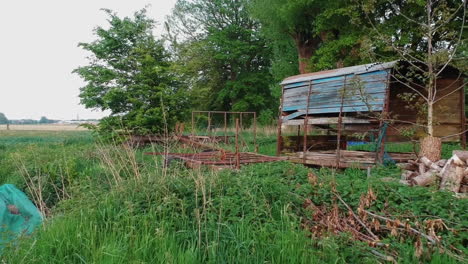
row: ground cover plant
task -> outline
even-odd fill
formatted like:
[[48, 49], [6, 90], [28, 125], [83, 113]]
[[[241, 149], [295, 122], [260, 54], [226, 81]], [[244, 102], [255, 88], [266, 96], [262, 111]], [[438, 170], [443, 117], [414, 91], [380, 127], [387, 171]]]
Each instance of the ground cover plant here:
[[[366, 172], [353, 169], [337, 172], [327, 169], [312, 169], [286, 162], [260, 164], [245, 166], [239, 171], [188, 170], [176, 162], [165, 168], [161, 157], [144, 155], [148, 151], [162, 151], [162, 146], [155, 145], [134, 149], [117, 144], [102, 143], [88, 132], [2, 132], [0, 136], [0, 177], [3, 183], [13, 183], [26, 192], [46, 216], [45, 224], [30, 237], [25, 237], [6, 247], [2, 253], [2, 260], [7, 263], [280, 263], [376, 263], [391, 259], [403, 263], [426, 262], [462, 263], [466, 255], [468, 205], [465, 200], [454, 198], [451, 193], [436, 191], [430, 188], [406, 187], [398, 183], [400, 171], [395, 167], [384, 167], [373, 169], [369, 178]], [[339, 232], [337, 223], [350, 215], [347, 207], [338, 200], [336, 194], [358, 215], [363, 197], [371, 197], [364, 209], [370, 212], [409, 224], [413, 228], [428, 233], [432, 230], [441, 239], [438, 246], [428, 245], [426, 239], [381, 220], [379, 230], [375, 221], [371, 229], [381, 240], [382, 245], [373, 245], [356, 238], [352, 231]], [[260, 152], [269, 154], [275, 147], [274, 135], [267, 136], [261, 135], [258, 140]], [[326, 228], [322, 217], [334, 215]], [[178, 146], [170, 146], [176, 153]], [[430, 223], [443, 223], [442, 227]], [[311, 210], [312, 203], [317, 209]]]

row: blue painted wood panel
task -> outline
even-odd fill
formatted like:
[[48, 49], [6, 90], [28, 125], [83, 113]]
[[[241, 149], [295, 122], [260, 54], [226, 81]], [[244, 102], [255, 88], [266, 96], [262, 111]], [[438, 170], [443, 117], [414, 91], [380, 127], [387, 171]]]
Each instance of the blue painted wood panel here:
[[[339, 113], [341, 106], [341, 98], [345, 86], [346, 88], [345, 96], [343, 100], [343, 112], [357, 112], [378, 111], [382, 110], [385, 99], [387, 84], [387, 78], [389, 73], [386, 69], [357, 75], [351, 74], [346, 76], [342, 76], [312, 80], [311, 97], [307, 101], [307, 97], [309, 90], [309, 82], [301, 82], [289, 84], [284, 87], [283, 111], [294, 111], [301, 110], [305, 111], [309, 102], [309, 114], [332, 113]], [[287, 116], [290, 119], [300, 116], [301, 114]]]

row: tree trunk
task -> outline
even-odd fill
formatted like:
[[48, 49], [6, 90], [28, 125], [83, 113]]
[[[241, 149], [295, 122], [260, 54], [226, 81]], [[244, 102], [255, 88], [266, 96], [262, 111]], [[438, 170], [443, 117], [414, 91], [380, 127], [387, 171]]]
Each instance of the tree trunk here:
[[310, 34], [304, 33], [297, 33], [293, 35], [296, 46], [298, 53], [299, 70], [300, 74], [308, 73], [310, 72], [309, 61], [314, 54], [320, 42], [321, 41], [319, 37], [314, 37]]
[[423, 138], [420, 143], [420, 157], [427, 157], [430, 161], [435, 162], [439, 161], [441, 158], [441, 149], [442, 143], [440, 138], [435, 137], [431, 136], [426, 136], [428, 137]]

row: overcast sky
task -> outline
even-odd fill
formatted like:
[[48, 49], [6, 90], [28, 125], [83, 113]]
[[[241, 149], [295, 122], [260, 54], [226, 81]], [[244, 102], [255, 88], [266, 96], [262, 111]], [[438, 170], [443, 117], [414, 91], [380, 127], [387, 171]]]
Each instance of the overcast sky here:
[[176, 0], [48, 0], [0, 0], [0, 110], [10, 119], [28, 118], [37, 119], [43, 116], [53, 119], [73, 119], [78, 116], [83, 119], [103, 117], [103, 113], [91, 111], [79, 105], [79, 88], [84, 85], [80, 78], [70, 72], [75, 68], [86, 63], [86, 53], [77, 47], [78, 42], [88, 42], [94, 40], [93, 29], [98, 25], [106, 25], [106, 17], [101, 8], [108, 8], [113, 10], [121, 16], [130, 16], [136, 11], [150, 4], [148, 15], [160, 23], [155, 31], [158, 36], [162, 31], [162, 23], [173, 7]]

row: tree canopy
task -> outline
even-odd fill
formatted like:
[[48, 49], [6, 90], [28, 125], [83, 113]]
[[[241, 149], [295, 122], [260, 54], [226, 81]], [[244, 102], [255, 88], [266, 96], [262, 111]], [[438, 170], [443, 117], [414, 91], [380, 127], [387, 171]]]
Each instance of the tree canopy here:
[[176, 52], [178, 69], [185, 80], [192, 89], [194, 107], [204, 107], [214, 110], [251, 111], [260, 111], [270, 108], [274, 100], [271, 93], [270, 86], [272, 79], [270, 70], [271, 60], [271, 50], [259, 30], [259, 23], [251, 18], [248, 7], [249, 1], [245, 0], [236, 1], [230, 0], [199, 0], [191, 1], [181, 0], [176, 3], [174, 11], [167, 23], [168, 35]]
[[[133, 17], [120, 18], [110, 10], [106, 10], [109, 26], [95, 29], [96, 40], [89, 43], [79, 43], [80, 47], [90, 52], [89, 64], [75, 70], [86, 82], [80, 93], [81, 102], [88, 108], [111, 111], [111, 115], [101, 121], [101, 127], [120, 127], [140, 133], [159, 133], [180, 121], [187, 120], [187, 112], [191, 110], [257, 111], [267, 123], [276, 116], [281, 90], [278, 84], [286, 77], [297, 74], [337, 68], [372, 62], [380, 62], [403, 58], [396, 47], [403, 50], [405, 60], [425, 60], [427, 36], [423, 27], [426, 1], [352, 0], [179, 0], [164, 25], [166, 30], [163, 40], [156, 39], [152, 32], [155, 22], [147, 16], [144, 9], [135, 13]], [[463, 25], [464, 8], [460, 8], [466, 1], [452, 0], [434, 1], [434, 11], [437, 15], [434, 25], [440, 33], [433, 34], [432, 38], [437, 54], [434, 59], [450, 58], [450, 63], [466, 70], [466, 56], [467, 52], [466, 35], [455, 34]], [[383, 39], [392, 39], [390, 44]], [[455, 49], [457, 38], [460, 42]]]
[[145, 8], [135, 13], [133, 17], [120, 18], [110, 10], [104, 10], [108, 16], [109, 28], [99, 27], [95, 29], [96, 40], [89, 43], [80, 43], [79, 46], [90, 53], [89, 64], [73, 70], [87, 83], [80, 91], [81, 103], [88, 108], [104, 110], [110, 110], [110, 116], [103, 119], [100, 124], [102, 130], [119, 128], [125, 129], [138, 133], [159, 133], [173, 126], [177, 121], [182, 119], [187, 110], [185, 106], [187, 101], [180, 83], [172, 72], [170, 57], [161, 40], [156, 40], [152, 32], [155, 22], [147, 17]]
[[0, 124], [8, 124], [9, 121], [5, 115], [5, 114], [0, 112]]

